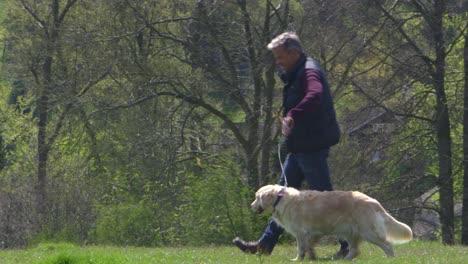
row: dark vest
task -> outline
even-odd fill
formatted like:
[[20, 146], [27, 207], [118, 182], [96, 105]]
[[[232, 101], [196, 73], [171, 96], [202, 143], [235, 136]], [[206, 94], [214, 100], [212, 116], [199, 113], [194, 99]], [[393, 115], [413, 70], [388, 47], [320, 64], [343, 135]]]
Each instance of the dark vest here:
[[295, 125], [290, 134], [286, 140], [288, 151], [292, 153], [306, 153], [328, 148], [338, 143], [340, 136], [340, 130], [338, 125], [328, 82], [324, 74], [317, 61], [302, 56], [298, 63], [295, 70], [288, 76], [283, 75], [282, 78], [286, 85], [283, 90], [283, 100], [284, 116], [291, 109], [297, 105], [305, 96], [306, 80], [305, 69], [314, 69], [318, 71], [323, 87], [323, 92], [320, 104], [318, 110], [312, 113], [307, 113], [300, 117], [296, 117]]

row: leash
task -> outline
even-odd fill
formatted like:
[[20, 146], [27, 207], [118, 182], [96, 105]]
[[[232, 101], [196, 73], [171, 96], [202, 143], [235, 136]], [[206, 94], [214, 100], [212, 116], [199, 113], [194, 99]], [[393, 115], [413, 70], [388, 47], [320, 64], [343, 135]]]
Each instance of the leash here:
[[283, 186], [288, 187], [287, 177], [285, 172], [283, 164], [281, 160], [281, 141], [279, 141], [278, 146], [278, 157], [281, 168], [281, 175], [284, 175], [285, 185]]

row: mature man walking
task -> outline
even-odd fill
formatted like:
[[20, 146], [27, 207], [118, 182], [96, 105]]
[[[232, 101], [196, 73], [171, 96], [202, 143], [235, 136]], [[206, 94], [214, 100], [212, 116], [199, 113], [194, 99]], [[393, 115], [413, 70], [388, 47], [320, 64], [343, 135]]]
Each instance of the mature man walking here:
[[[276, 62], [282, 69], [281, 79], [285, 84], [283, 91], [283, 108], [282, 129], [288, 154], [285, 161], [284, 168], [279, 184], [299, 189], [304, 179], [306, 180], [311, 190], [328, 191], [333, 190], [327, 160], [330, 147], [338, 143], [340, 136], [340, 131], [337, 121], [329, 86], [324, 73], [317, 62], [304, 54], [300, 40], [294, 32], [285, 32], [272, 40], [267, 47], [271, 50]], [[239, 238], [234, 238], [233, 243], [244, 252], [256, 254], [257, 253], [270, 254], [284, 230], [272, 219], [261, 237], [258, 241], [246, 242]], [[341, 247], [334, 257], [345, 257], [348, 251], [348, 243], [340, 240]]]

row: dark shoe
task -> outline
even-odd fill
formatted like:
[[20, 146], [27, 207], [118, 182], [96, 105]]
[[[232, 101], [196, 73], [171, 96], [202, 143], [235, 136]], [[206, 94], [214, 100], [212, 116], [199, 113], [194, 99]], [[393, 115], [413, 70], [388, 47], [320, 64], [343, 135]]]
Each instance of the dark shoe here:
[[242, 251], [247, 253], [256, 254], [261, 254], [270, 255], [272, 250], [268, 249], [267, 247], [256, 241], [248, 242], [245, 241], [237, 237], [233, 240], [233, 243]]
[[340, 250], [335, 253], [332, 258], [333, 258], [333, 260], [341, 259], [345, 258], [348, 254], [349, 252], [349, 248], [340, 248]]

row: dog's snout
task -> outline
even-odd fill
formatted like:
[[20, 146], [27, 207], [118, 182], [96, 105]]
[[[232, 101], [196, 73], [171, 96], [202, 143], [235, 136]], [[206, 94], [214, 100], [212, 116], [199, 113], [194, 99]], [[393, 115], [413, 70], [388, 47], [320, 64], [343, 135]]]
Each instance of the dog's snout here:
[[264, 210], [260, 204], [256, 199], [251, 205], [252, 210], [256, 212], [257, 213], [261, 214]]

